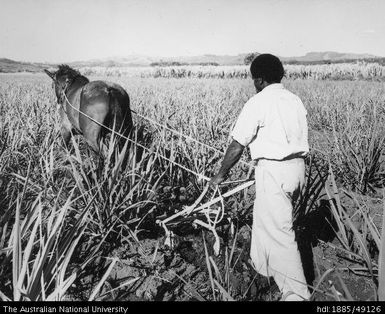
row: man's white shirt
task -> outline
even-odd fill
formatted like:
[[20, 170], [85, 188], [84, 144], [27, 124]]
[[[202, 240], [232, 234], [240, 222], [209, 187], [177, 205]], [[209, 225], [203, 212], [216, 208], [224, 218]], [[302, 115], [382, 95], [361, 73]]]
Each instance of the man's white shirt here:
[[309, 152], [308, 139], [308, 128], [306, 116], [307, 112], [300, 98], [286, 89], [279, 83], [275, 83], [268, 86], [247, 101], [242, 110], [232, 131], [231, 136], [239, 143], [244, 146], [249, 146], [252, 159], [257, 160], [263, 158], [268, 159], [281, 160], [293, 154], [305, 155]]

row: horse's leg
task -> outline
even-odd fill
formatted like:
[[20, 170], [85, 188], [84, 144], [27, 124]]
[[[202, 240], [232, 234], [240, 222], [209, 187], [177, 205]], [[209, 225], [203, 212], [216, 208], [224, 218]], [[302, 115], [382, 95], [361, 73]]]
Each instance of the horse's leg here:
[[64, 126], [62, 126], [61, 130], [61, 134], [64, 144], [68, 151], [69, 150], [70, 150], [69, 146], [69, 142], [72, 134], [71, 133], [71, 129], [68, 128]]
[[67, 116], [63, 110], [60, 111], [61, 121], [61, 131], [60, 129], [61, 134], [64, 144], [68, 151], [69, 149], [70, 151], [69, 142], [72, 135], [72, 125]]
[[99, 138], [99, 132], [96, 130], [91, 130], [90, 133], [83, 133], [86, 140], [88, 144], [94, 152], [98, 155], [100, 155], [101, 151], [100, 150], [98, 136]]
[[101, 175], [102, 170], [104, 166], [104, 160], [102, 154], [102, 152], [100, 146], [100, 138], [101, 126], [100, 126], [95, 123], [89, 123], [88, 125], [83, 128], [83, 133], [84, 137], [92, 150], [97, 160], [97, 170], [98, 176]]

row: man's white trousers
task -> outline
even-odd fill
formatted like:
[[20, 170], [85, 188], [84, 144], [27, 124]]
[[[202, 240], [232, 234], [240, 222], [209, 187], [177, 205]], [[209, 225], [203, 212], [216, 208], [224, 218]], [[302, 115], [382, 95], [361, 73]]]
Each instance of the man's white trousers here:
[[265, 276], [273, 276], [276, 283], [284, 295], [288, 295], [287, 300], [301, 300], [311, 297], [307, 287], [301, 260], [294, 232], [292, 229], [293, 223], [293, 212], [292, 199], [297, 197], [304, 184], [305, 178], [305, 164], [303, 159], [294, 159], [286, 161], [279, 161], [259, 160], [255, 170], [256, 190], [256, 195], [253, 213], [253, 223], [250, 255], [256, 269], [261, 274]]

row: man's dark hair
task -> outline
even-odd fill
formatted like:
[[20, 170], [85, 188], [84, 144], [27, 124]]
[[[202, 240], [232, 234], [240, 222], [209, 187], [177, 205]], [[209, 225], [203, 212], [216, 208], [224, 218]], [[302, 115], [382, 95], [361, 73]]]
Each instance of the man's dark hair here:
[[252, 62], [250, 67], [250, 71], [253, 79], [257, 78], [261, 78], [269, 83], [280, 83], [282, 78], [284, 75], [284, 71], [283, 66], [280, 60], [276, 56], [269, 54], [261, 54], [256, 57]]

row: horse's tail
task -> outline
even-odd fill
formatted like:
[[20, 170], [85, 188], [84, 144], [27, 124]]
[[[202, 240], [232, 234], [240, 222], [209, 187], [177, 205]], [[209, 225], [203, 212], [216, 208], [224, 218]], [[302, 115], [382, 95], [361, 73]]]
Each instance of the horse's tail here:
[[114, 132], [115, 131], [125, 136], [129, 134], [133, 125], [130, 107], [130, 99], [128, 95], [124, 90], [120, 90], [114, 87], [107, 87], [107, 91], [109, 100], [110, 109], [109, 114], [107, 118], [110, 126], [112, 127], [115, 126]]
[[[117, 142], [119, 147], [123, 147], [126, 141], [130, 136], [131, 130], [133, 126], [130, 107], [130, 100], [128, 94], [124, 90], [109, 86], [107, 90], [109, 105], [109, 112], [105, 119], [105, 123], [118, 134], [117, 138]], [[107, 129], [105, 132], [108, 133]]]

